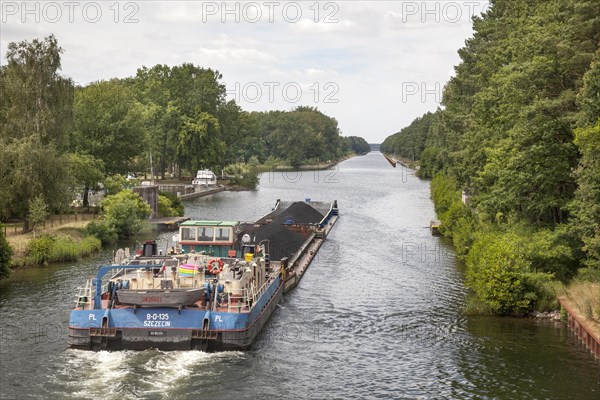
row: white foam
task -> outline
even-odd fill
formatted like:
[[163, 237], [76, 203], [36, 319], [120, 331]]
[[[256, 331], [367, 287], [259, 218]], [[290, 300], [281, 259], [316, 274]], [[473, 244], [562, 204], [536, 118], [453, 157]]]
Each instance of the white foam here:
[[[213, 372], [214, 368], [207, 367], [227, 360], [243, 358], [244, 352], [233, 352], [207, 353], [199, 351], [179, 351], [165, 352], [154, 350], [109, 352], [105, 351], [95, 352], [69, 349], [62, 354], [64, 369], [58, 372], [52, 379], [55, 383], [64, 388], [60, 394], [70, 393], [73, 398], [102, 398], [106, 399], [117, 398], [138, 398], [146, 394], [167, 394], [187, 381], [202, 376], [212, 376], [217, 373]], [[136, 393], [132, 395], [132, 388]]]

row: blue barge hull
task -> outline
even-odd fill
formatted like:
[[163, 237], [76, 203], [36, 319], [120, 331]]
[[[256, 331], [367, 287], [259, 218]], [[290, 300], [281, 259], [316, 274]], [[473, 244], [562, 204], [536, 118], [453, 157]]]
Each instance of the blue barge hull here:
[[[240, 313], [220, 312], [190, 309], [142, 308], [118, 308], [106, 310], [72, 310], [69, 325], [69, 343], [71, 347], [94, 350], [146, 349], [153, 348], [164, 350], [187, 350], [191, 349], [212, 350], [245, 349], [249, 347], [271, 315], [281, 299], [283, 292], [283, 281], [278, 276], [269, 286], [249, 313]], [[102, 328], [102, 322], [105, 317], [108, 323]], [[203, 329], [205, 321], [208, 321], [208, 329]]]

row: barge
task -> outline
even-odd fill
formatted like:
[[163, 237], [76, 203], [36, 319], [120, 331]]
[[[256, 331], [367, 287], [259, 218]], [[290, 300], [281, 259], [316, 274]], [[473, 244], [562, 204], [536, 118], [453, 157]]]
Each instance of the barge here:
[[284, 294], [297, 285], [316, 252], [338, 218], [337, 202], [327, 203], [307, 201], [290, 203], [278, 200], [272, 212], [254, 222], [224, 221], [186, 221], [180, 225], [177, 245], [163, 251], [158, 249], [156, 241], [148, 241], [131, 256], [127, 248], [117, 251], [113, 264], [100, 267], [98, 273], [79, 290], [69, 323], [69, 345], [74, 348], [94, 350], [144, 349], [155, 348], [166, 350], [200, 349], [205, 351], [247, 349], [266, 323]]

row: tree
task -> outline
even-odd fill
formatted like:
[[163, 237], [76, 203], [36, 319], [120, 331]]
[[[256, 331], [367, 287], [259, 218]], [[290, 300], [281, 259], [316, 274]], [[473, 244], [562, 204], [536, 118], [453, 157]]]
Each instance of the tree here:
[[[0, 163], [0, 218], [17, 217], [27, 219], [29, 200], [39, 195], [43, 196], [51, 212], [59, 212], [65, 209], [71, 201], [70, 177], [66, 157], [58, 152], [53, 145], [44, 146], [38, 136], [31, 136], [5, 147], [0, 146], [0, 152], [2, 156], [2, 163]], [[27, 220], [23, 230], [28, 231]]]
[[[530, 307], [538, 296], [554, 297], [543, 285], [551, 276], [566, 281], [573, 276], [585, 253], [585, 277], [600, 279], [600, 194], [600, 13], [600, 3], [592, 0], [527, 1], [494, 0], [484, 14], [473, 19], [474, 34], [459, 51], [461, 61], [444, 90], [441, 109], [427, 131], [419, 177], [434, 177], [431, 187], [437, 213], [442, 221], [442, 231], [452, 237], [460, 254], [467, 253], [467, 284], [497, 313], [519, 312]], [[424, 130], [413, 130], [425, 116], [396, 134], [387, 138], [383, 149], [407, 153], [424, 135]], [[471, 196], [469, 207], [462, 206], [459, 195], [465, 189]]]
[[146, 133], [145, 109], [135, 98], [130, 88], [122, 81], [113, 78], [113, 80], [96, 82], [77, 90], [75, 94], [75, 130], [71, 138], [71, 147], [73, 151], [103, 162], [105, 172], [109, 174], [125, 174], [131, 170], [135, 159], [141, 155], [147, 142]]
[[107, 195], [113, 195], [118, 193], [127, 188], [129, 188], [132, 186], [130, 181], [128, 181], [126, 177], [117, 173], [116, 175], [110, 175], [105, 177], [103, 181], [104, 188]]
[[[42, 195], [51, 211], [60, 211], [70, 202], [68, 186], [70, 178], [65, 166], [64, 152], [68, 140], [67, 133], [73, 123], [73, 85], [70, 79], [60, 75], [62, 50], [58, 45], [55, 37], [51, 35], [42, 41], [35, 39], [30, 42], [9, 43], [6, 57], [7, 63], [0, 68], [0, 154], [2, 161], [0, 165], [0, 219], [11, 217], [27, 218], [29, 200], [38, 195]], [[28, 231], [27, 219], [23, 230]]]
[[346, 153], [346, 142], [340, 135], [337, 121], [314, 108], [308, 107], [300, 107], [290, 112], [279, 111], [261, 112], [253, 112], [248, 114], [249, 139], [241, 143], [248, 143], [246, 149], [257, 149], [246, 153], [246, 157], [255, 155], [263, 162], [268, 156], [286, 161], [291, 165], [296, 167], [305, 164], [316, 163], [320, 161], [336, 159]]
[[369, 153], [371, 150], [370, 146], [364, 138], [355, 136], [350, 136], [344, 138], [346, 145], [347, 150], [355, 153], [359, 155], [363, 155]]
[[24, 41], [18, 43], [12, 42], [8, 44], [8, 50], [6, 56], [7, 63], [0, 68], [0, 134], [0, 138], [12, 140], [19, 140], [34, 135], [38, 137], [43, 145], [53, 145], [59, 150], [65, 149], [67, 142], [67, 133], [73, 122], [73, 84], [71, 80], [60, 75], [62, 50], [53, 34], [42, 40], [35, 39], [30, 42]]
[[36, 228], [38, 224], [45, 221], [49, 215], [48, 211], [48, 207], [43, 197], [39, 195], [29, 200], [29, 208], [28, 219], [30, 223], [33, 230], [34, 239], [36, 235]]
[[179, 133], [179, 139], [177, 151], [180, 166], [193, 171], [208, 167], [223, 165], [223, 160], [225, 152], [224, 144], [219, 138], [219, 121], [212, 115], [205, 112], [199, 112], [193, 117], [187, 117]]
[[10, 272], [11, 258], [13, 253], [12, 249], [6, 239], [4, 235], [4, 229], [0, 223], [0, 280], [8, 276]]
[[104, 163], [101, 161], [90, 155], [75, 153], [68, 155], [68, 160], [70, 173], [73, 179], [73, 186], [79, 190], [83, 190], [83, 207], [89, 207], [89, 190], [99, 190], [100, 188], [99, 184], [104, 179]]
[[[218, 71], [202, 68], [189, 63], [177, 66], [157, 65], [151, 68], [143, 67], [138, 70], [135, 78], [131, 79], [131, 86], [135, 92], [137, 99], [148, 109], [147, 128], [152, 152], [158, 156], [160, 174], [164, 177], [167, 166], [176, 162], [186, 164], [187, 160], [179, 150], [181, 131], [189, 128], [190, 120], [195, 120], [202, 112], [218, 120], [218, 128], [211, 133], [215, 140], [219, 141], [229, 148], [235, 148], [236, 140], [239, 134], [239, 107], [232, 101], [225, 103], [225, 86], [219, 81], [223, 78]], [[201, 150], [200, 158], [210, 158], [211, 148]], [[222, 153], [216, 165], [222, 166], [227, 163]]]
[[587, 257], [583, 262], [587, 267], [596, 270], [596, 274], [600, 279], [600, 117], [595, 125], [585, 128], [579, 128], [576, 132], [576, 142], [582, 155], [581, 161], [576, 173], [578, 188], [571, 206], [575, 218], [572, 223], [576, 231], [582, 239]]
[[125, 189], [114, 195], [110, 195], [103, 200], [101, 204], [104, 220], [109, 228], [113, 228], [120, 238], [127, 238], [138, 232], [142, 227], [142, 222], [150, 216], [152, 211], [149, 205], [138, 195], [129, 189]]
[[382, 144], [380, 150], [386, 153], [392, 153], [414, 161], [418, 159], [425, 148], [425, 144], [429, 133], [430, 128], [435, 121], [439, 117], [440, 109], [435, 113], [428, 113], [414, 120], [409, 126], [404, 128], [399, 132], [388, 137]]
[[571, 225], [581, 238], [586, 256], [584, 264], [588, 269], [588, 274], [591, 278], [600, 280], [600, 105], [600, 49], [598, 49], [590, 66], [583, 79], [584, 85], [577, 99], [580, 106], [578, 117], [578, 127], [575, 131], [575, 142], [581, 155], [579, 165], [575, 172], [578, 187], [570, 207], [574, 216]]

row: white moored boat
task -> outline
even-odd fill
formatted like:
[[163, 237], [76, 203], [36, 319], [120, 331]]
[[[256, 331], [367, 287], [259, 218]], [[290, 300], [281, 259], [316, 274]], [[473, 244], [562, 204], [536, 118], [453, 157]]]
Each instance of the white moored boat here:
[[195, 186], [203, 186], [207, 187], [212, 186], [217, 186], [217, 177], [212, 171], [208, 170], [198, 170], [196, 177], [191, 183]]

